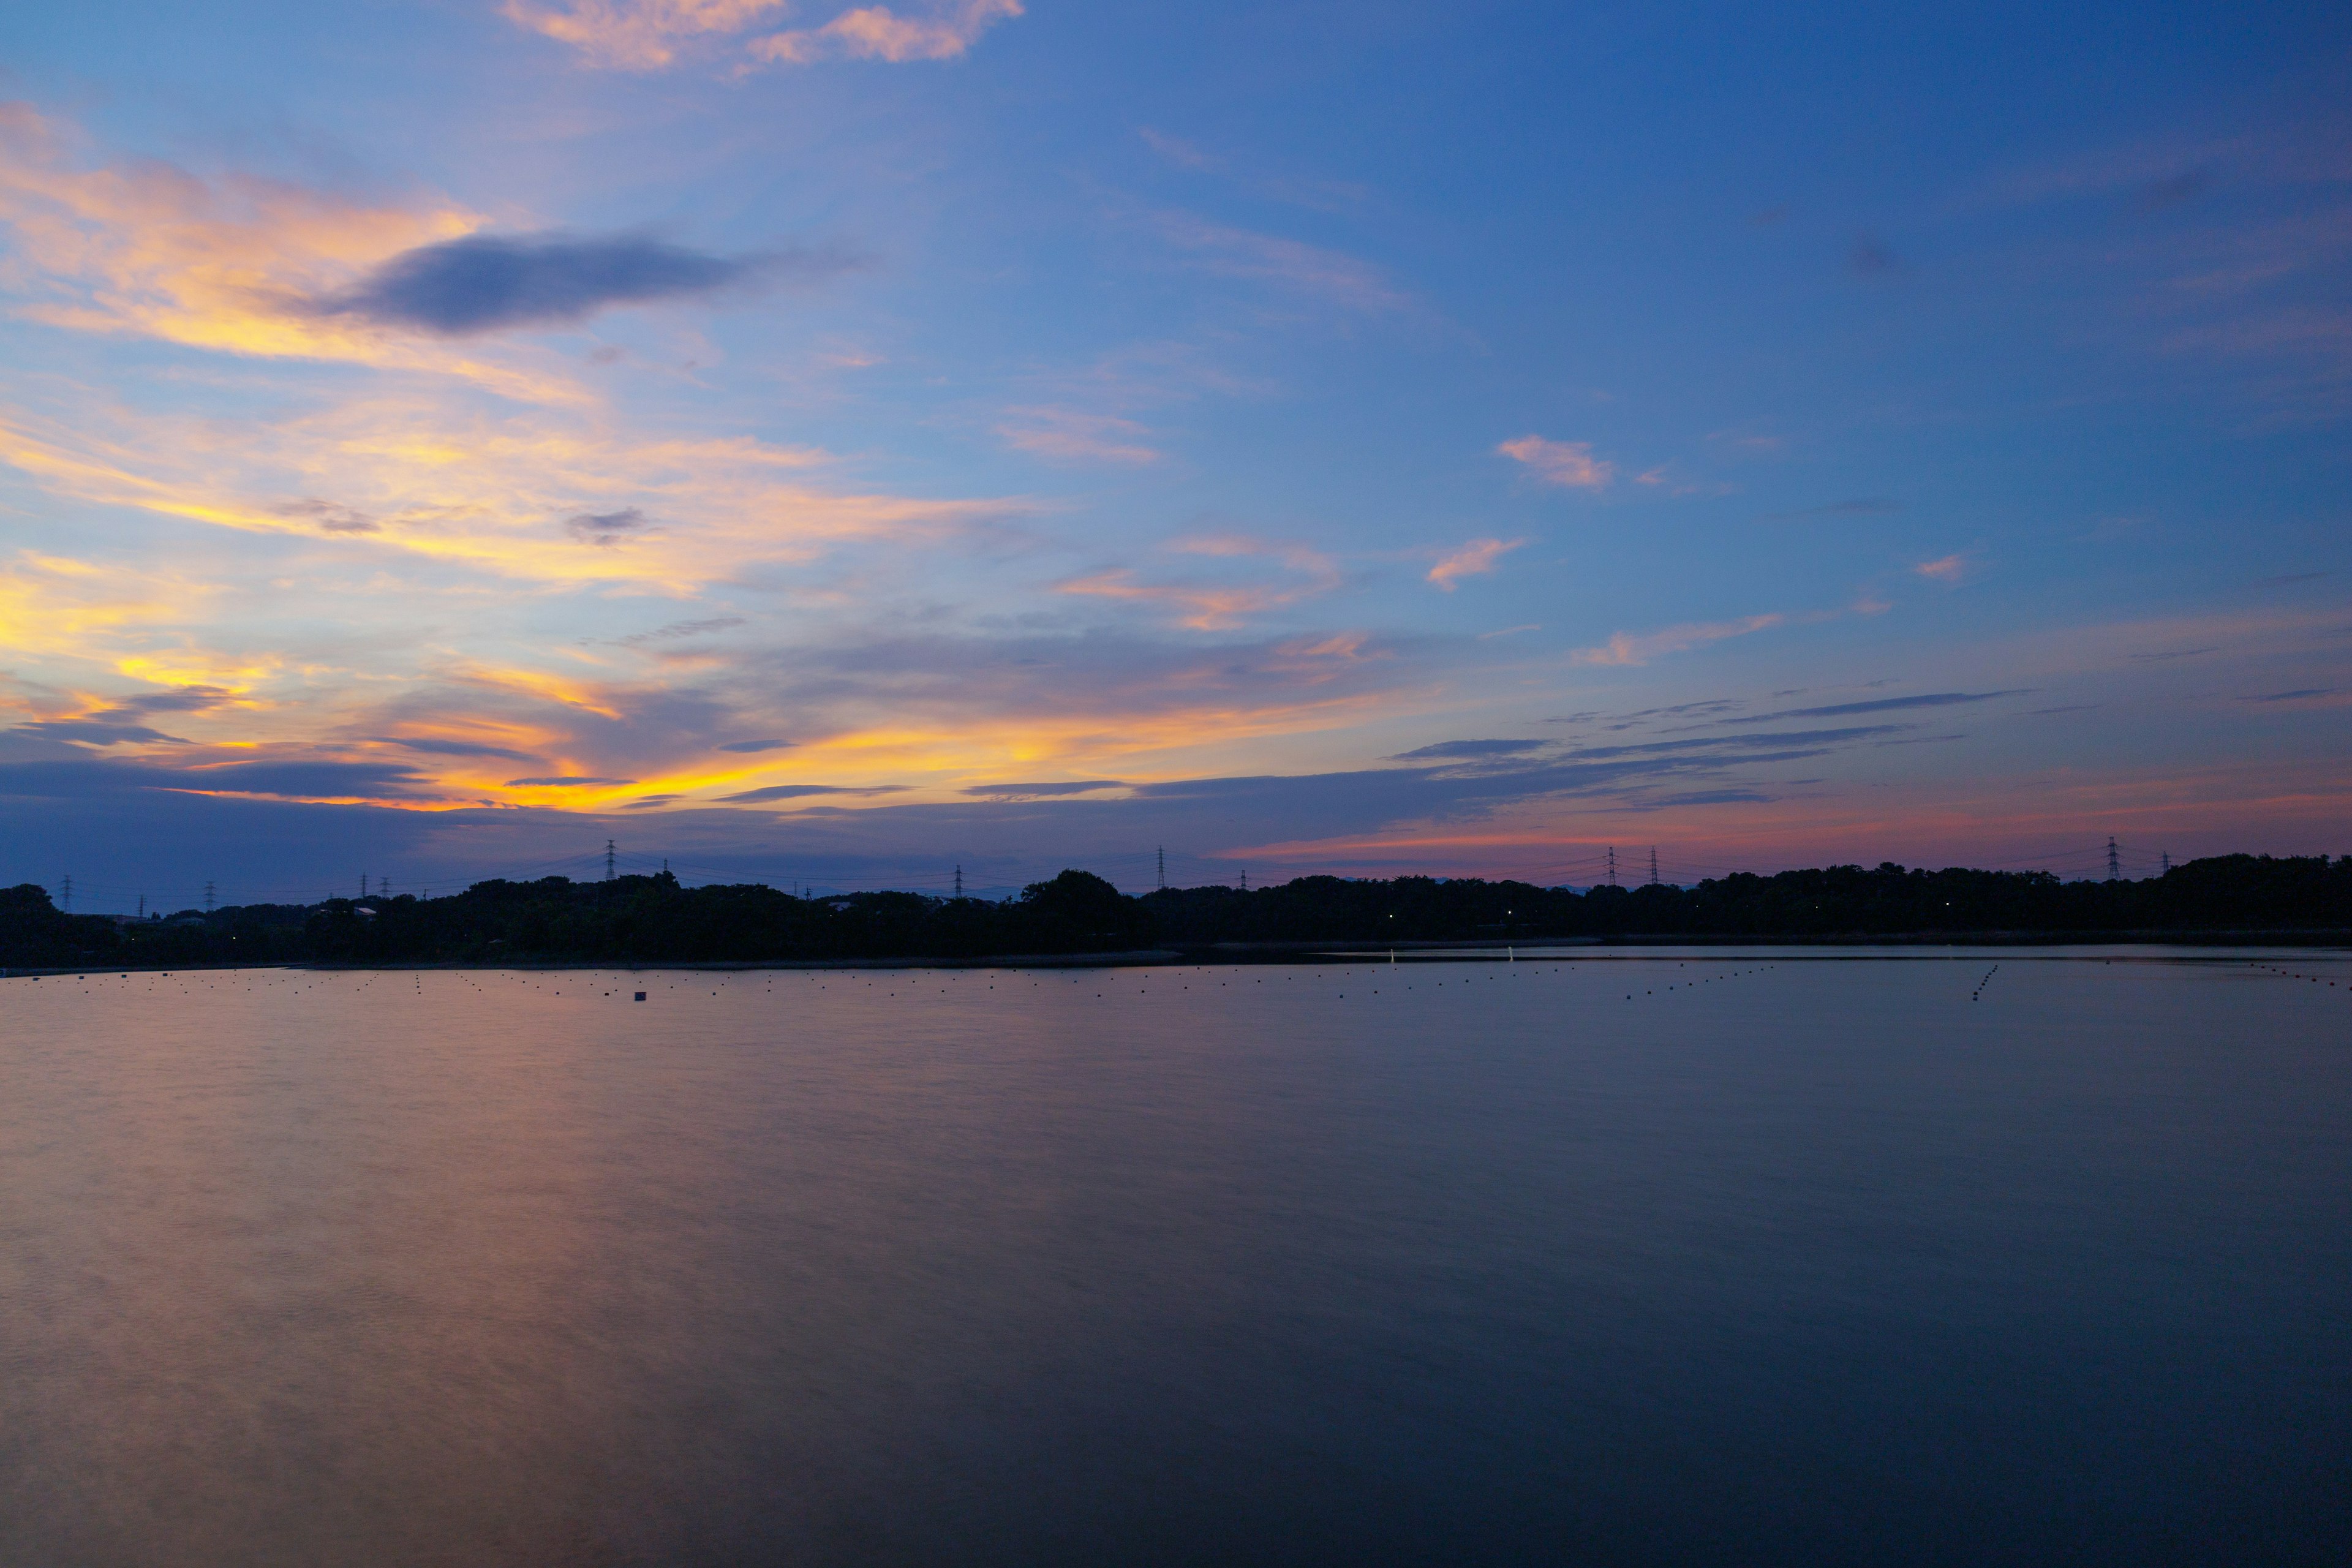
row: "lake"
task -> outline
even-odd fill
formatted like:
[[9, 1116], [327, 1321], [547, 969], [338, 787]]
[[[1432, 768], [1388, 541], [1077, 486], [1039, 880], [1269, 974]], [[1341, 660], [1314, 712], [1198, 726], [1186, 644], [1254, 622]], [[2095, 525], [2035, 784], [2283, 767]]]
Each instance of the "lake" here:
[[2294, 950], [1645, 949], [1486, 961], [1059, 971], [226, 972], [0, 980], [0, 1563], [38, 1565], [1318, 1563], [2342, 1563], [2352, 1532], [2352, 954]]

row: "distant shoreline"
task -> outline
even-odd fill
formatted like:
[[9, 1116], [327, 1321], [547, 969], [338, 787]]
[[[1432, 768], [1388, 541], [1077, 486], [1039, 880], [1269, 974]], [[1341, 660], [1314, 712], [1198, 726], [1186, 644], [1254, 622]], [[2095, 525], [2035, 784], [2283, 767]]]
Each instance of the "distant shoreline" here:
[[1611, 949], [1723, 949], [1859, 947], [1889, 949], [2114, 947], [2352, 947], [2352, 929], [2324, 928], [2308, 930], [2141, 931], [2069, 932], [1997, 931], [1896, 934], [1797, 935], [1649, 934], [1608, 937], [1429, 940], [1376, 943], [1360, 941], [1231, 942], [1094, 952], [737, 960], [580, 959], [361, 963], [275, 962], [228, 964], [106, 965], [0, 968], [0, 979], [102, 974], [209, 973], [289, 969], [325, 973], [409, 971], [680, 972], [825, 971], [937, 969], [1085, 969], [1179, 966], [1216, 963], [1381, 963], [1392, 952], [1400, 962], [1465, 961], [1481, 957], [1507, 963], [1509, 952], [1538, 957]]

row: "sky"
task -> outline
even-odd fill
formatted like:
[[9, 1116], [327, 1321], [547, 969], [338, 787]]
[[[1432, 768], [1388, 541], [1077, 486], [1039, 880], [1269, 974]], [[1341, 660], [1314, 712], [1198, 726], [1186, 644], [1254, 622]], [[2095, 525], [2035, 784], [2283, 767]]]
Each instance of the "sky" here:
[[1001, 891], [1076, 864], [1126, 886], [1427, 873], [1622, 881], [1887, 859], [2104, 873], [2110, 837], [2128, 875], [2201, 854], [2352, 852], [2352, 14], [2336, 7], [1127, 4], [1023, 0], [432, 0], [169, 6], [89, 1], [16, 15], [0, 78], [0, 883], [77, 881], [76, 910], [150, 908], [455, 888], [479, 878], [672, 867], [689, 880]]

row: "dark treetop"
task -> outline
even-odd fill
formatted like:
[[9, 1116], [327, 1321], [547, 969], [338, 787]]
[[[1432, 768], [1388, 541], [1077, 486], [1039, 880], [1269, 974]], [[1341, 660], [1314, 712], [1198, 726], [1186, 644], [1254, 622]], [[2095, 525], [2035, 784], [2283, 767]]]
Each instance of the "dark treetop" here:
[[2049, 874], [1842, 867], [1708, 879], [1693, 887], [1547, 889], [1518, 882], [1408, 877], [1388, 881], [1312, 877], [1244, 892], [1221, 887], [1167, 889], [1131, 899], [1087, 871], [1068, 870], [1003, 901], [877, 891], [803, 900], [760, 884], [683, 888], [668, 874], [597, 881], [486, 881], [446, 899], [333, 900], [315, 905], [247, 905], [142, 921], [59, 913], [38, 885], [0, 889], [0, 967], [168, 967], [290, 962], [374, 963], [561, 961], [761, 961], [1105, 952], [1234, 942], [1362, 942], [1562, 937], [1810, 937], [2000, 932], [2037, 934], [2352, 930], [2352, 858], [2229, 856], [2188, 862], [2158, 879], [2063, 883]]

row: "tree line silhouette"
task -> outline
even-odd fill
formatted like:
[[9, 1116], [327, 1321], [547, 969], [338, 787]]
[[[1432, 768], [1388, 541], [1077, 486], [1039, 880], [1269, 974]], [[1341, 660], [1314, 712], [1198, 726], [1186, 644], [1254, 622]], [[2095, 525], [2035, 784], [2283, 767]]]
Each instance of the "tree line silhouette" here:
[[1585, 891], [1475, 879], [1309, 877], [1246, 891], [1222, 887], [1173, 888], [1130, 898], [1093, 874], [1070, 869], [1003, 901], [887, 891], [803, 898], [761, 884], [683, 887], [668, 873], [596, 881], [493, 879], [445, 898], [336, 899], [311, 905], [252, 904], [138, 921], [59, 912], [37, 884], [0, 889], [0, 968], [193, 967], [221, 964], [823, 960], [1087, 953], [1240, 943], [1363, 943], [1591, 937], [1791, 938], [2352, 931], [2352, 858], [2231, 856], [2188, 861], [2152, 879], [2063, 882], [2048, 873], [1845, 866], [1716, 879], [1693, 886], [1595, 887]]

